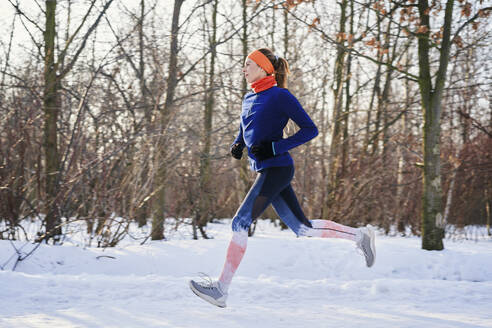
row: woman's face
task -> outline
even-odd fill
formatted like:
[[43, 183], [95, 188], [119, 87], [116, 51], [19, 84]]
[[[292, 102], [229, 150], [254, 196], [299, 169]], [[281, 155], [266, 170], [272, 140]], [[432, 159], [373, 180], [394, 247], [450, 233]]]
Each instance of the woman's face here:
[[267, 75], [265, 71], [252, 60], [249, 58], [247, 58], [243, 67], [242, 71], [244, 74], [246, 80], [250, 84], [266, 76]]

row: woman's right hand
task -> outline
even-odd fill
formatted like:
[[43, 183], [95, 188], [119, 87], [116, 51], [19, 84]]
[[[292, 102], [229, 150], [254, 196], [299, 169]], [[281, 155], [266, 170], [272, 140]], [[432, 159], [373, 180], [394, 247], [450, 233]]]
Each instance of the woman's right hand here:
[[243, 152], [244, 147], [239, 143], [237, 143], [232, 145], [230, 150], [231, 154], [234, 158], [239, 160], [242, 158]]

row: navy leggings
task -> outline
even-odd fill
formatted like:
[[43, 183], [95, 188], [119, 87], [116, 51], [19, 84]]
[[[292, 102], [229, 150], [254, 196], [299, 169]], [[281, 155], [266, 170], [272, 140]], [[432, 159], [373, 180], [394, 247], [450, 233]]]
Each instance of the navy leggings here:
[[253, 220], [257, 218], [271, 203], [283, 222], [298, 235], [302, 227], [312, 227], [310, 222], [305, 216], [300, 206], [296, 196], [292, 188], [291, 183], [294, 173], [294, 166], [288, 166], [284, 167], [272, 167], [260, 171], [254, 183], [234, 217], [232, 225], [233, 231], [248, 230]]

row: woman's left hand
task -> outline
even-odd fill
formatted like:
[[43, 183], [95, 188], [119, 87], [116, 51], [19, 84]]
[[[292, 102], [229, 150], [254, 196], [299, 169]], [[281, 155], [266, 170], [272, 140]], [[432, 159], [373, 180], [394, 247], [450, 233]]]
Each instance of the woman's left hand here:
[[264, 160], [269, 158], [274, 157], [272, 142], [263, 142], [258, 145], [253, 145], [250, 150], [258, 160]]

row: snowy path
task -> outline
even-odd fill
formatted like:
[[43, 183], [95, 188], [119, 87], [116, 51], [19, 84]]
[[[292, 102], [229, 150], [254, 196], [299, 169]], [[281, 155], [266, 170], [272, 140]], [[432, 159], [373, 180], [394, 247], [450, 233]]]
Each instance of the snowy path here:
[[[419, 249], [420, 241], [416, 238], [393, 238], [377, 236], [378, 258], [374, 268], [367, 269], [351, 243], [346, 241], [311, 238], [298, 239], [287, 231], [278, 231], [267, 223], [260, 225], [256, 236], [249, 239], [247, 252], [234, 280], [226, 309], [216, 308], [196, 297], [188, 288], [187, 281], [201, 271], [217, 276], [220, 272], [230, 235], [228, 224], [215, 224], [210, 226], [214, 240], [174, 240], [167, 242], [154, 242], [143, 246], [130, 244], [114, 249], [84, 249], [72, 246], [52, 247], [43, 245], [28, 261], [20, 263], [16, 271], [0, 271], [2, 286], [0, 293], [0, 327], [244, 327], [492, 327], [492, 241], [453, 243], [448, 241], [444, 252], [427, 252]], [[0, 262], [4, 263], [11, 254], [11, 245], [3, 240], [0, 244]], [[116, 259], [104, 257], [96, 260], [97, 255], [111, 255]]]

